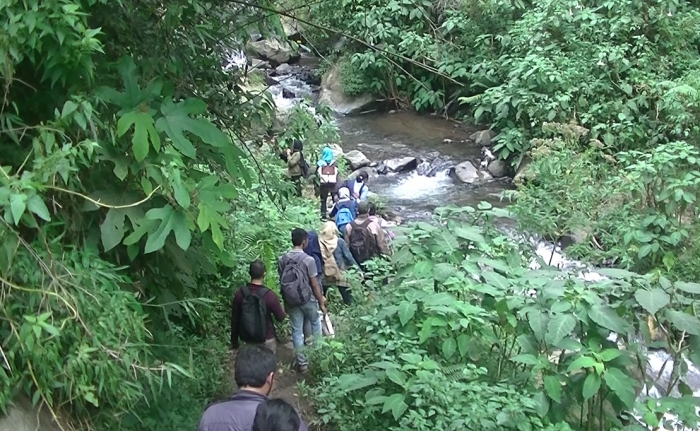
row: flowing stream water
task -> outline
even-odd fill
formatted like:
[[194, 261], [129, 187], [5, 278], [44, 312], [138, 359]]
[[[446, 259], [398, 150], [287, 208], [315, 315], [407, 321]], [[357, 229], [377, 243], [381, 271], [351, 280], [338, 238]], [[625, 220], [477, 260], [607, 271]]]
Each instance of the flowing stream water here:
[[[449, 205], [464, 206], [476, 206], [479, 202], [486, 201], [500, 208], [510, 203], [501, 199], [502, 192], [511, 186], [508, 180], [498, 180], [475, 186], [464, 184], [448, 175], [448, 166], [467, 160], [479, 160], [482, 149], [467, 139], [476, 129], [431, 116], [422, 116], [409, 112], [397, 113], [375, 114], [335, 118], [344, 151], [359, 150], [371, 160], [376, 161], [410, 156], [429, 161], [439, 157], [446, 167], [431, 177], [420, 175], [415, 170], [411, 172], [373, 176], [368, 184], [371, 191], [380, 195], [388, 207], [396, 210], [404, 220], [427, 220], [436, 207]], [[532, 238], [532, 243], [537, 253], [545, 262], [564, 270], [575, 271], [582, 277], [592, 281], [605, 278], [582, 263], [565, 257], [560, 248], [546, 241]], [[280, 84], [271, 87], [270, 91], [280, 112], [289, 109], [305, 96], [314, 96], [314, 88], [295, 77], [293, 70], [290, 74], [278, 77]], [[661, 387], [666, 387], [670, 378], [672, 361], [668, 353], [661, 351], [653, 351], [648, 354], [647, 374]], [[685, 381], [694, 390], [695, 397], [700, 397], [700, 370], [686, 360], [689, 370]], [[673, 415], [666, 415], [674, 431], [689, 430], [675, 424]], [[655, 386], [649, 389], [650, 396], [657, 398], [662, 395]], [[283, 98], [283, 89], [290, 91], [297, 98]], [[645, 387], [640, 393], [648, 393]]]

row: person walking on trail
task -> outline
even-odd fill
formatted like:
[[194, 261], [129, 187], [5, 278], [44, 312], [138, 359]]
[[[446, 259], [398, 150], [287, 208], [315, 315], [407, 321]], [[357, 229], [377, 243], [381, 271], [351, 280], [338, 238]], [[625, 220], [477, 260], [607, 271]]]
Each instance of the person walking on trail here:
[[295, 139], [292, 149], [287, 148], [285, 151], [285, 156], [284, 158], [287, 164], [287, 172], [289, 177], [295, 185], [296, 193], [297, 196], [301, 197], [302, 193], [302, 177], [308, 177], [308, 165], [303, 154], [303, 145], [301, 141]]
[[328, 217], [334, 218], [336, 226], [339, 232], [343, 233], [346, 225], [353, 221], [355, 219], [357, 212], [357, 201], [350, 199], [350, 190], [346, 187], [342, 187], [338, 192], [338, 200], [335, 204]]
[[252, 431], [296, 431], [300, 429], [301, 421], [299, 415], [292, 405], [281, 399], [270, 399], [258, 405], [252, 429]]
[[352, 267], [360, 268], [351, 253], [347, 244], [343, 239], [338, 237], [338, 231], [335, 223], [329, 221], [324, 223], [319, 233], [319, 242], [323, 259], [323, 287], [325, 296], [330, 286], [337, 286], [344, 303], [349, 306], [352, 302], [352, 297], [350, 289], [350, 284], [346, 274], [346, 270]]
[[369, 178], [369, 174], [365, 171], [360, 171], [357, 175], [355, 179], [350, 178], [342, 182], [338, 188], [347, 187], [350, 192], [350, 198], [358, 202], [366, 201], [368, 197], [369, 190], [367, 184]]
[[[235, 394], [225, 401], [212, 404], [206, 407], [198, 424], [197, 431], [250, 431], [254, 423], [258, 406], [267, 400], [271, 390], [277, 369], [277, 359], [274, 353], [261, 345], [245, 345], [239, 351], [235, 361], [234, 370], [235, 381], [239, 389]], [[306, 423], [300, 419], [298, 429], [300, 431], [309, 431]]]
[[387, 241], [387, 242], [393, 240], [395, 235], [392, 231], [388, 229], [389, 225], [387, 221], [382, 217], [376, 214], [376, 204], [370, 201], [369, 206], [369, 218], [376, 222], [381, 227]]
[[[322, 291], [325, 292], [322, 281], [323, 267], [321, 251], [319, 244], [318, 236], [316, 232], [312, 230], [307, 231], [308, 237], [307, 244], [303, 250], [306, 254], [314, 258], [317, 271], [317, 280]], [[311, 330], [310, 321], [306, 318], [304, 319], [303, 330], [304, 341], [307, 345], [311, 335]]]
[[304, 340], [303, 335], [304, 318], [310, 321], [312, 337], [321, 336], [321, 321], [319, 317], [319, 308], [323, 315], [327, 314], [324, 297], [317, 279], [318, 273], [314, 259], [303, 251], [308, 242], [308, 233], [303, 229], [295, 228], [291, 234], [293, 248], [278, 259], [278, 269], [281, 293], [289, 316], [292, 332], [292, 341], [295, 351], [296, 361], [300, 372], [307, 372], [309, 363], [303, 353]]
[[321, 219], [325, 219], [327, 216], [327, 202], [329, 195], [331, 195], [335, 189], [337, 182], [338, 170], [336, 162], [333, 156], [333, 152], [329, 146], [325, 146], [322, 150], [320, 158], [317, 163], [317, 172], [319, 179], [320, 186], [319, 190]]
[[350, 223], [346, 226], [346, 232], [344, 237], [347, 241], [351, 252], [356, 261], [364, 271], [363, 265], [365, 262], [379, 255], [389, 255], [389, 253], [383, 231], [377, 223], [369, 218], [369, 202], [365, 201], [358, 204], [358, 214], [354, 221]]
[[283, 321], [286, 316], [277, 296], [273, 292], [263, 285], [266, 269], [263, 261], [257, 260], [251, 263], [249, 268], [250, 282], [236, 291], [232, 300], [231, 315], [231, 348], [236, 350], [239, 346], [239, 340], [245, 343], [261, 344], [276, 353], [276, 337], [273, 317], [279, 322]]

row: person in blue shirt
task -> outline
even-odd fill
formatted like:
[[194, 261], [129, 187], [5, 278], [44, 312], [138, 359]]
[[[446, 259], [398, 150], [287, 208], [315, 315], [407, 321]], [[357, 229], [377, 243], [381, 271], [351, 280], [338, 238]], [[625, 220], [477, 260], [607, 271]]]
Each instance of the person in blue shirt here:
[[365, 171], [360, 171], [357, 175], [355, 179], [349, 178], [339, 184], [338, 191], [343, 187], [347, 188], [350, 192], [350, 198], [358, 202], [366, 201], [368, 197], [368, 192], [369, 190], [367, 184], [369, 178], [369, 174]]
[[329, 215], [330, 218], [334, 218], [336, 226], [341, 233], [344, 232], [345, 226], [354, 220], [357, 213], [357, 201], [350, 198], [350, 190], [346, 187], [342, 187], [338, 192], [338, 200], [335, 204]]

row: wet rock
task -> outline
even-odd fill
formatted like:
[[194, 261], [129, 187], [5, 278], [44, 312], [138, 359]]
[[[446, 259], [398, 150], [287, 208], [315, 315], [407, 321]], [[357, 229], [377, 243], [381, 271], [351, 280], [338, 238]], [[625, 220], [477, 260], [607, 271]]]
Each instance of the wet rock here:
[[455, 166], [451, 171], [451, 175], [454, 175], [456, 178], [465, 183], [471, 184], [480, 182], [482, 180], [482, 176], [479, 170], [469, 161], [465, 161]]
[[341, 146], [337, 144], [330, 144], [329, 146], [333, 154], [334, 159], [337, 159], [343, 156], [344, 152]]
[[50, 411], [41, 403], [33, 408], [31, 401], [21, 396], [19, 399], [15, 400], [13, 406], [8, 406], [8, 415], [0, 415], [0, 430], [5, 431], [60, 431], [64, 429], [74, 429], [70, 424], [62, 421], [60, 425], [55, 422]]
[[280, 21], [282, 25], [283, 30], [287, 38], [294, 40], [298, 40], [302, 32], [302, 28], [301, 23], [294, 19], [286, 16], [281, 16]]
[[403, 157], [401, 158], [397, 158], [386, 160], [382, 163], [392, 172], [404, 172], [416, 169], [418, 164], [418, 160], [414, 157]]
[[290, 99], [296, 98], [296, 94], [290, 90], [283, 88], [282, 90], [282, 94], [283, 98]]
[[286, 63], [298, 56], [287, 42], [281, 42], [275, 39], [264, 39], [257, 41], [248, 43], [247, 48], [256, 58], [269, 61], [272, 64], [277, 65], [282, 63]]
[[471, 135], [470, 138], [473, 141], [478, 145], [488, 147], [492, 145], [492, 139], [498, 134], [492, 130], [484, 130], [482, 131], [476, 132]]
[[369, 165], [371, 162], [363, 153], [358, 150], [352, 150], [344, 155], [353, 170], [355, 170]]
[[257, 59], [253, 59], [249, 61], [251, 68], [256, 69], [269, 69], [271, 66], [269, 62], [263, 60]]
[[422, 176], [426, 176], [429, 171], [431, 164], [431, 162], [423, 161], [418, 165], [416, 169], [418, 174]]
[[277, 85], [280, 83], [272, 77], [268, 75], [266, 75], [264, 81], [266, 86], [272, 86]]
[[382, 175], [388, 174], [389, 172], [389, 168], [383, 163], [379, 163], [375, 170], [377, 174]]
[[357, 169], [350, 173], [347, 178], [349, 179], [353, 179], [357, 177], [357, 174], [358, 176], [360, 172], [364, 172], [369, 175], [368, 176], [369, 179], [375, 178], [377, 176], [377, 172], [375, 170], [367, 168], [368, 167], [364, 167]]
[[321, 82], [321, 89], [319, 99], [319, 103], [325, 104], [333, 111], [340, 114], [349, 115], [360, 113], [366, 108], [375, 102], [375, 97], [369, 94], [364, 94], [356, 96], [349, 96], [344, 94], [341, 83], [340, 73], [337, 66], [333, 65], [323, 76]]
[[518, 167], [515, 175], [513, 179], [513, 183], [517, 185], [521, 185], [525, 184], [525, 182], [533, 180], [535, 176], [532, 168], [530, 167], [531, 161], [529, 158], [524, 158]]
[[508, 175], [509, 167], [506, 161], [498, 159], [491, 161], [488, 165], [488, 172], [490, 172], [493, 177], [498, 178], [504, 177]]
[[293, 69], [291, 65], [284, 63], [285, 64], [281, 64], [275, 68], [275, 72], [279, 75], [280, 74], [286, 74], [290, 73]]

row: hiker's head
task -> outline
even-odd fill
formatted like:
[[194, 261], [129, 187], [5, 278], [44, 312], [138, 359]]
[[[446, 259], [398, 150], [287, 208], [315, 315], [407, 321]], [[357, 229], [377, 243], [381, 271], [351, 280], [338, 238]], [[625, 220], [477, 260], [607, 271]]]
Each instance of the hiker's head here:
[[258, 392], [266, 396], [270, 393], [275, 372], [277, 368], [277, 360], [275, 354], [267, 348], [259, 345], [249, 344], [240, 348], [235, 361], [235, 381], [239, 388], [251, 390]]
[[356, 180], [358, 182], [365, 183], [368, 181], [369, 175], [366, 171], [362, 171], [357, 175]]
[[368, 212], [370, 216], [376, 216], [376, 204], [372, 202], [369, 202], [369, 208]]
[[256, 260], [251, 262], [249, 268], [249, 273], [251, 280], [261, 280], [264, 278], [266, 271], [265, 264], [260, 260]]
[[333, 153], [330, 147], [326, 146], [322, 149], [321, 160], [325, 162], [327, 164], [325, 165], [330, 165], [332, 163], [333, 159]]
[[301, 152], [303, 149], [303, 145], [301, 141], [299, 140], [295, 140], [293, 143], [293, 151], [296, 152]]
[[307, 245], [308, 239], [308, 233], [304, 229], [298, 228], [292, 229], [291, 235], [292, 245], [295, 247], [299, 247], [303, 248]]
[[326, 221], [322, 226], [319, 232], [319, 237], [324, 240], [331, 240], [337, 237], [338, 233], [338, 229], [334, 221]]
[[293, 406], [281, 399], [270, 399], [258, 404], [254, 421], [252, 431], [298, 431], [301, 421], [298, 414]]
[[358, 204], [357, 212], [358, 210], [358, 215], [368, 215], [369, 211], [369, 205], [370, 205], [368, 201], [363, 201]]
[[338, 194], [339, 199], [349, 199], [350, 197], [350, 191], [347, 187], [343, 187], [339, 189]]

